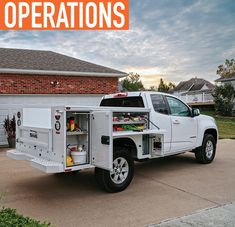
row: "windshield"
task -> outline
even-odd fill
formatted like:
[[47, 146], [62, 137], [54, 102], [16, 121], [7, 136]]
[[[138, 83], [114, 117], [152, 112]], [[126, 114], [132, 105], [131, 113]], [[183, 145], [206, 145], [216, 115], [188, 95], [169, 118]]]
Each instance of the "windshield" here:
[[143, 108], [144, 106], [144, 105], [142, 97], [138, 96], [139, 97], [129, 97], [117, 98], [103, 99], [101, 102], [100, 106], [118, 107], [138, 107]]

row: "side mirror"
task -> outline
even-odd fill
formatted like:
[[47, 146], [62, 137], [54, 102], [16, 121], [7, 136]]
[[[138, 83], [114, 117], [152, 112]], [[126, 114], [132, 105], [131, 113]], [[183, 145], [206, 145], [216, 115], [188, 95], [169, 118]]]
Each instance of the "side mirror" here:
[[195, 108], [193, 108], [192, 111], [192, 117], [195, 117], [200, 115], [200, 110]]

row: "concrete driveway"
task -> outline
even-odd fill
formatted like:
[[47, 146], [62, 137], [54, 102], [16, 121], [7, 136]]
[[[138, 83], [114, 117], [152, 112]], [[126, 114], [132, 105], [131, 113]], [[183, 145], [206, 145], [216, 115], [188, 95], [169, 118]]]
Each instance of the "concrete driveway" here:
[[93, 171], [85, 171], [76, 175], [68, 174], [65, 176], [47, 175], [30, 167], [27, 162], [11, 160], [5, 156], [4, 148], [0, 153], [0, 163], [1, 169], [0, 180], [1, 204], [8, 207], [16, 208], [19, 213], [44, 221], [45, 220], [49, 221], [57, 226], [144, 226], [158, 223], [163, 220], [175, 217], [183, 216], [197, 211], [203, 209], [216, 206], [235, 201], [235, 141], [229, 140], [219, 141], [216, 160], [211, 165], [205, 165], [197, 164], [193, 154], [189, 153], [164, 159], [160, 159], [136, 164], [136, 171], [134, 180], [126, 191], [116, 194], [109, 194], [99, 190], [95, 182]]

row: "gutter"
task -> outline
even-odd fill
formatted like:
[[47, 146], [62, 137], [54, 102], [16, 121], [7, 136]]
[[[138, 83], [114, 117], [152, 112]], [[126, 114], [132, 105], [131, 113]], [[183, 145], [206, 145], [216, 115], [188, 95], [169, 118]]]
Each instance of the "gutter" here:
[[235, 79], [235, 77], [231, 78], [220, 78], [214, 81], [217, 82], [221, 82], [234, 81]]
[[52, 75], [57, 76], [55, 75], [62, 76], [83, 76], [104, 77], [116, 77], [120, 78], [128, 76], [128, 74], [126, 73], [106, 73], [88, 72], [84, 72], [66, 71], [62, 71], [44, 70], [32, 70], [18, 69], [0, 68], [0, 74], [6, 73], [7, 74], [18, 74], [37, 75]]

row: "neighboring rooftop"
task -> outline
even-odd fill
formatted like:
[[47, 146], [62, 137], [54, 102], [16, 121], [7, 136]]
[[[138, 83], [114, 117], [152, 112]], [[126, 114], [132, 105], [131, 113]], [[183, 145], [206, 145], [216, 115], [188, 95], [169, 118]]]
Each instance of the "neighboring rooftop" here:
[[222, 77], [214, 81], [217, 82], [222, 82], [231, 81], [235, 80], [235, 73], [232, 74], [228, 77]]
[[10, 73], [33, 74], [63, 75], [84, 76], [106, 76], [121, 77], [126, 76], [126, 73], [113, 69], [95, 64], [81, 60], [61, 54], [50, 51], [37, 50], [21, 49], [0, 48], [0, 73]]
[[187, 81], [183, 81], [178, 84], [174, 90], [174, 92], [193, 91], [197, 91], [201, 90], [205, 85], [209, 90], [214, 89], [215, 86], [213, 84], [206, 80], [201, 78], [196, 78], [196, 77]]

